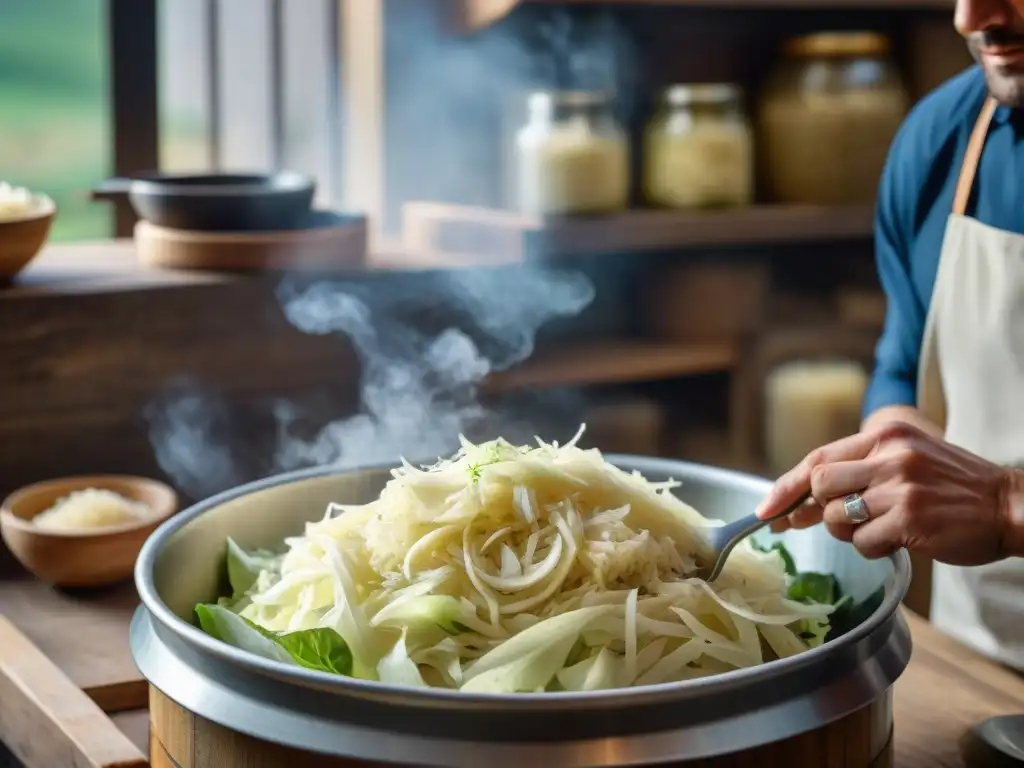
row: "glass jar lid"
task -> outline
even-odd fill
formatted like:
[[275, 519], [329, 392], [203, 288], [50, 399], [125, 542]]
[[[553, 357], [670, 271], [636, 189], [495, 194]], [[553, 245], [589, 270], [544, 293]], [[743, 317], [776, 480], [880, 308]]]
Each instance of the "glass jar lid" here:
[[662, 92], [662, 101], [669, 106], [676, 107], [726, 105], [734, 104], [742, 99], [742, 90], [738, 85], [730, 83], [697, 83], [695, 84], [674, 84], [666, 87]]
[[579, 112], [606, 107], [612, 103], [613, 99], [612, 95], [606, 92], [577, 90], [569, 91], [542, 90], [533, 92], [528, 97], [528, 106], [531, 113], [542, 115], [550, 115], [560, 111], [565, 112]]
[[783, 51], [786, 56], [796, 58], [826, 57], [831, 58], [846, 58], [887, 55], [892, 47], [890, 41], [884, 34], [868, 31], [848, 31], [846, 32], [823, 32], [792, 38], [785, 43]]

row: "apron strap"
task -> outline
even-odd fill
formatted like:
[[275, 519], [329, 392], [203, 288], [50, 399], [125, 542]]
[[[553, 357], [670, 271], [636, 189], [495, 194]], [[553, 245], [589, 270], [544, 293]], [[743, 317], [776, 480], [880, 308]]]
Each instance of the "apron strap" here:
[[970, 198], [977, 170], [991, 122], [998, 104], [994, 98], [989, 97], [982, 108], [968, 142], [955, 193], [952, 212], [957, 215], [965, 215]]

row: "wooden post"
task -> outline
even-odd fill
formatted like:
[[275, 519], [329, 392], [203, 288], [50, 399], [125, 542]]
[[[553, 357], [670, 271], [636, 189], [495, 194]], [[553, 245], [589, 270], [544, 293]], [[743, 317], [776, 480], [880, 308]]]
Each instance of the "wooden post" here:
[[369, 219], [369, 246], [372, 251], [379, 242], [382, 231], [385, 201], [384, 182], [385, 174], [385, 77], [384, 0], [340, 0], [341, 70], [341, 96], [345, 121], [344, 154], [343, 204], [346, 208], [366, 214]]

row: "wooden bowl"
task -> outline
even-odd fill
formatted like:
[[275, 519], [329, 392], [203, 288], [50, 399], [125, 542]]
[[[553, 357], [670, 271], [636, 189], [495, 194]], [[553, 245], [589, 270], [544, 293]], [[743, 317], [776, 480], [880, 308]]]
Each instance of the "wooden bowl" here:
[[48, 199], [38, 209], [22, 218], [7, 220], [0, 220], [0, 281], [5, 281], [13, 277], [26, 267], [41, 250], [47, 240], [56, 211], [56, 206]]
[[[96, 587], [129, 579], [132, 575], [136, 558], [145, 540], [161, 523], [178, 510], [178, 498], [174, 490], [160, 481], [134, 476], [80, 476], [36, 483], [14, 492], [0, 506], [0, 535], [15, 558], [28, 570], [45, 582], [62, 587]], [[79, 532], [52, 531], [39, 528], [31, 521], [36, 515], [52, 507], [55, 502], [73, 492], [92, 488], [111, 491], [131, 500], [145, 504], [150, 511], [142, 520], [119, 526]]]

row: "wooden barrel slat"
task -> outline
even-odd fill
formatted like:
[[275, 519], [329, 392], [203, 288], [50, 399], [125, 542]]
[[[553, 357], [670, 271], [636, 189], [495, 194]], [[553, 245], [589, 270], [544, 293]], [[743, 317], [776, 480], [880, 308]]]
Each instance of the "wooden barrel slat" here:
[[873, 760], [870, 728], [871, 724], [871, 711], [867, 710], [860, 716], [850, 719], [846, 732], [846, 736], [841, 743], [844, 748], [842, 766], [854, 765], [869, 765]]
[[[291, 768], [297, 764], [307, 768], [387, 768], [382, 764], [318, 755], [264, 741], [232, 731], [187, 711], [152, 686], [150, 692], [151, 742], [151, 762], [154, 768]], [[674, 764], [678, 768], [892, 768], [893, 760], [891, 697], [883, 696], [873, 704], [821, 729], [736, 754]]]
[[183, 768], [175, 762], [156, 738], [151, 736], [150, 741], [150, 768]]
[[[822, 764], [824, 756], [827, 752], [829, 728], [822, 728], [802, 735], [798, 738], [793, 740], [792, 746], [789, 751], [790, 758], [794, 765], [805, 765]], [[751, 768], [756, 768], [756, 753], [751, 750], [752, 760], [750, 764]]]
[[186, 755], [191, 763], [193, 751], [193, 716], [191, 712], [179, 706], [153, 686], [149, 686], [150, 740], [156, 739], [172, 757], [180, 763]]

